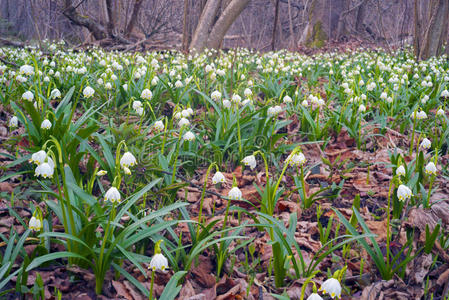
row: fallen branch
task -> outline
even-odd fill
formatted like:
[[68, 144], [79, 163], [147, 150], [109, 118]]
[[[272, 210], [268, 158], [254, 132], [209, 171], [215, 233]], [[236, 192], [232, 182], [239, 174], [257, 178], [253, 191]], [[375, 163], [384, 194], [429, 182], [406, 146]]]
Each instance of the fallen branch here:
[[18, 67], [18, 65], [13, 62], [11, 62], [2, 57], [0, 57], [0, 61], [4, 63], [5, 64], [15, 66], [13, 67]]
[[6, 45], [7, 46], [20, 47], [24, 47], [25, 44], [22, 42], [9, 40], [4, 38], [0, 38], [0, 44]]

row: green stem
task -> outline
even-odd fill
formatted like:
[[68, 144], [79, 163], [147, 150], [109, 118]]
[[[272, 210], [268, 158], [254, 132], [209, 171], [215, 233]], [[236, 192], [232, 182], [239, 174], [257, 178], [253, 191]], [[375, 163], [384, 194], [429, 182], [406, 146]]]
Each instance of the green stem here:
[[309, 208], [310, 206], [310, 204], [307, 198], [305, 187], [305, 183], [304, 174], [303, 165], [301, 165], [300, 170], [300, 175], [302, 187], [302, 192], [304, 208]]
[[173, 165], [172, 177], [171, 184], [173, 184], [175, 180], [176, 170], [177, 164], [177, 160], [179, 155], [180, 145], [181, 147], [182, 136], [184, 128], [184, 126], [183, 126], [180, 131], [178, 141], [176, 150], [176, 154], [174, 158]]
[[417, 116], [416, 118], [417, 113], [416, 108], [413, 114], [413, 126], [412, 137], [410, 143], [409, 156], [411, 156], [413, 151], [414, 138], [415, 134], [416, 122]]
[[153, 298], [153, 294], [154, 282], [155, 272], [156, 271], [152, 270], [151, 282], [150, 289], [149, 300], [152, 300]]
[[432, 175], [431, 178], [428, 191], [426, 202], [424, 208], [429, 208], [430, 206], [430, 198], [433, 184], [435, 179], [435, 175]]
[[393, 185], [393, 180], [391, 180], [389, 186], [388, 194], [387, 211], [387, 222], [386, 249], [386, 256], [387, 270], [390, 271], [390, 244], [391, 240], [390, 229], [390, 217], [391, 197], [391, 193]]
[[207, 186], [208, 178], [212, 167], [214, 167], [215, 163], [212, 163], [207, 170], [204, 184], [201, 196], [199, 212], [198, 218], [198, 222], [199, 224], [197, 228], [197, 241], [199, 237], [199, 232], [200, 226], [202, 223], [202, 214], [204, 199]]
[[113, 207], [111, 213], [109, 216], [108, 222], [106, 226], [105, 233], [102, 241], [101, 246], [100, 254], [98, 262], [99, 268], [100, 276], [96, 276], [97, 280], [96, 281], [96, 292], [97, 294], [101, 294], [104, 279], [105, 271], [106, 271], [105, 267], [105, 262], [103, 261], [106, 243], [108, 239], [110, 228], [111, 220], [115, 218], [116, 212], [116, 205], [114, 202]]
[[240, 111], [237, 104], [236, 108], [237, 118], [237, 131], [239, 147], [239, 161], [242, 157], [242, 152], [243, 154], [241, 139], [240, 121]]

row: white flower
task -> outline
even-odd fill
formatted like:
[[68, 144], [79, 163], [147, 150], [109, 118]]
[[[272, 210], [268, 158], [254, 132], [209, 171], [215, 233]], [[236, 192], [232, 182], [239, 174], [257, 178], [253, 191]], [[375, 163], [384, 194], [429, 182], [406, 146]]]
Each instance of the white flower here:
[[307, 299], [308, 300], [323, 300], [323, 298], [316, 293], [312, 293]]
[[15, 78], [21, 83], [23, 83], [27, 81], [27, 78], [21, 75], [19, 75]]
[[396, 175], [399, 176], [404, 176], [406, 172], [404, 167], [403, 165], [399, 165], [401, 166], [397, 167], [396, 171]]
[[160, 120], [159, 120], [155, 122], [153, 126], [154, 129], [160, 131], [164, 130], [164, 123]]
[[224, 100], [223, 101], [223, 106], [226, 108], [230, 108], [232, 104], [231, 101], [230, 101], [226, 99]]
[[144, 113], [144, 108], [142, 107], [138, 107], [136, 110], [137, 115], [142, 116]]
[[417, 117], [417, 119], [426, 119], [427, 117], [427, 115], [424, 111], [420, 110], [422, 111], [418, 112]]
[[234, 200], [238, 200], [242, 199], [242, 193], [238, 187], [233, 187], [228, 193], [228, 197]]
[[252, 101], [250, 99], [246, 99], [240, 103], [242, 104], [240, 105], [244, 106], [248, 104], [252, 104]]
[[445, 89], [445, 91], [444, 89], [441, 93], [441, 97], [449, 97], [449, 91]]
[[181, 112], [177, 112], [174, 114], [174, 118], [176, 119], [180, 119], [182, 117], [182, 113]]
[[241, 98], [238, 94], [234, 94], [231, 99], [232, 102], [235, 103], [239, 103], [241, 102]]
[[425, 96], [421, 99], [421, 103], [423, 104], [427, 104], [425, 103], [429, 100], [429, 96], [427, 95], [423, 95]]
[[22, 65], [20, 68], [20, 73], [22, 74], [29, 75], [33, 75], [34, 73], [34, 68], [32, 66], [28, 65]]
[[31, 155], [30, 163], [34, 163], [38, 165], [41, 165], [39, 164], [44, 163], [47, 157], [47, 153], [43, 150], [41, 150]]
[[143, 99], [150, 100], [152, 97], [152, 92], [148, 89], [144, 89], [141, 94], [141, 98]]
[[371, 83], [367, 85], [367, 90], [369, 91], [373, 91], [376, 87], [376, 83], [372, 82]]
[[41, 126], [42, 129], [47, 129], [47, 130], [51, 128], [52, 124], [48, 119], [46, 119], [42, 121]]
[[52, 178], [54, 171], [54, 167], [52, 167], [49, 163], [45, 162], [38, 165], [35, 170], [35, 176], [41, 176], [45, 178]]
[[34, 216], [32, 216], [29, 222], [29, 229], [36, 231], [40, 231], [41, 227], [42, 227], [41, 225], [41, 221]]
[[189, 141], [193, 141], [195, 138], [195, 134], [190, 131], [188, 131], [183, 135], [183, 139]]
[[211, 99], [215, 100], [216, 101], [220, 100], [222, 95], [219, 91], [215, 90], [217, 91], [212, 92], [211, 95]]
[[120, 160], [120, 165], [123, 167], [121, 168], [133, 166], [137, 163], [136, 159], [131, 152], [125, 152]]
[[56, 99], [61, 97], [61, 92], [57, 89], [53, 89], [51, 92], [50, 96], [52, 99]]
[[165, 271], [167, 268], [168, 270], [168, 261], [166, 257], [163, 254], [159, 253], [157, 254], [155, 254], [152, 258], [149, 265], [149, 269], [153, 271]]
[[245, 157], [244, 157], [242, 161], [243, 162], [245, 166], [249, 166], [252, 170], [256, 167], [257, 163], [256, 159], [254, 155], [250, 155]]
[[175, 87], [178, 88], [179, 88], [183, 87], [183, 83], [179, 80], [178, 79], [175, 83]]
[[112, 187], [108, 189], [108, 190], [105, 194], [105, 201], [111, 201], [112, 203], [117, 202], [119, 203], [121, 201], [121, 197], [120, 193], [117, 188], [113, 187]]
[[156, 76], [152, 79], [151, 84], [152, 86], [153, 84], [153, 86], [158, 84], [159, 80], [160, 79]]
[[436, 175], [437, 171], [437, 169], [434, 163], [433, 162], [429, 162], [426, 166], [425, 169], [426, 174], [429, 174]]
[[88, 86], [86, 86], [83, 90], [83, 94], [85, 98], [89, 98], [93, 96], [95, 92], [95, 91], [92, 87]]
[[183, 117], [183, 118], [180, 119], [178, 123], [179, 128], [180, 127], [187, 126], [190, 124], [189, 120]]
[[9, 121], [9, 127], [17, 127], [18, 125], [18, 118], [15, 116], [13, 116]]
[[387, 98], [388, 97], [386, 92], [382, 92], [380, 97], [382, 100], [386, 100]]
[[31, 91], [27, 91], [22, 94], [22, 99], [29, 101], [33, 101], [34, 97], [33, 93]]
[[431, 141], [429, 139], [425, 138], [424, 138], [421, 143], [420, 146], [421, 147], [424, 149], [429, 149], [431, 146]]
[[189, 109], [185, 109], [181, 111], [181, 113], [182, 117], [186, 118], [190, 116], [192, 113], [193, 115], [193, 111], [190, 107]]
[[131, 170], [127, 167], [122, 168], [124, 169], [124, 173], [127, 175], [131, 175]]
[[437, 116], [444, 116], [445, 114], [445, 112], [441, 107], [436, 113]]
[[275, 106], [273, 107], [269, 107], [267, 111], [267, 115], [270, 117], [275, 116], [281, 112], [282, 110], [283, 109], [279, 106]]
[[286, 103], [292, 103], [293, 101], [291, 97], [287, 95], [283, 97], [283, 102]]
[[424, 119], [428, 118], [427, 117], [427, 115], [424, 111], [420, 110], [419, 112], [415, 111], [412, 113], [410, 117], [413, 119], [415, 118], [419, 120]]
[[248, 98], [252, 95], [252, 91], [248, 88], [247, 87], [244, 91], [244, 96]]
[[97, 172], [96, 175], [98, 176], [102, 176], [107, 174], [107, 171], [103, 170], [101, 170]]
[[220, 172], [218, 170], [214, 175], [212, 179], [212, 183], [215, 184], [220, 183], [224, 183], [226, 180], [225, 176]]
[[413, 196], [412, 192], [410, 188], [406, 186], [401, 184], [398, 188], [397, 192], [397, 196], [400, 201], [404, 201], [410, 199], [412, 195]]
[[359, 114], [360, 113], [362, 113], [366, 112], [366, 108], [365, 105], [361, 104], [358, 109]]
[[206, 65], [205, 70], [206, 73], [208, 73], [212, 71], [213, 70], [212, 66], [208, 65]]
[[309, 106], [309, 104], [307, 100], [303, 100], [301, 103], [302, 106], [307, 107]]
[[333, 278], [329, 278], [322, 284], [319, 290], [322, 291], [323, 291], [324, 294], [328, 294], [333, 298], [337, 297], [338, 299], [341, 298], [341, 291], [342, 289], [340, 283], [337, 279]]
[[142, 107], [142, 102], [140, 101], [133, 101], [132, 107], [134, 110], [138, 110], [137, 109]]
[[128, 85], [127, 84], [123, 84], [122, 87], [124, 91], [127, 91], [128, 89]]
[[302, 166], [306, 161], [306, 159], [303, 153], [299, 152], [301, 153], [291, 155], [291, 154], [289, 155], [287, 159], [287, 163], [288, 163], [292, 166]]

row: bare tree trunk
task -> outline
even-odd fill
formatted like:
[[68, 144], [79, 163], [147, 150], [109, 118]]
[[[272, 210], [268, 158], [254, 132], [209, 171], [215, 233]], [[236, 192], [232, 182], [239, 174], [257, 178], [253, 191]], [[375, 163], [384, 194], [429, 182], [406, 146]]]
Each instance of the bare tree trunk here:
[[290, 40], [290, 47], [288, 47], [292, 49], [296, 46], [295, 43], [295, 36], [293, 28], [293, 20], [291, 10], [291, 0], [288, 0], [288, 12], [289, 22]]
[[279, 7], [279, 0], [276, 0], [275, 5], [275, 15], [273, 29], [272, 35], [271, 48], [273, 52], [275, 50], [276, 34], [278, 25]]
[[[421, 40], [418, 41], [418, 47], [419, 52], [415, 49], [419, 54], [419, 59], [427, 59], [433, 56], [441, 54], [443, 44], [446, 40], [448, 24], [449, 12], [449, 2], [446, 0], [432, 0], [429, 4], [429, 16], [428, 25]], [[415, 11], [416, 9], [416, 1], [415, 3]], [[416, 20], [414, 25], [416, 26]]]
[[360, 33], [365, 31], [364, 28], [364, 23], [366, 12], [366, 1], [363, 1], [359, 7], [358, 6], [357, 12], [355, 26], [356, 31]]
[[421, 35], [420, 30], [421, 26], [420, 5], [420, 0], [415, 0], [414, 3], [414, 53], [416, 58], [419, 58], [419, 55], [421, 47]]
[[327, 0], [311, 0], [309, 5], [309, 9], [307, 23], [300, 40], [300, 43], [310, 47], [318, 48], [324, 46], [329, 37], [325, 29], [326, 19], [326, 4]]
[[208, 39], [207, 44], [207, 48], [218, 48], [226, 33], [235, 20], [241, 13], [246, 7], [249, 4], [250, 0], [232, 0], [230, 4], [226, 8], [221, 15], [213, 27]]
[[114, 36], [114, 18], [115, 20], [113, 9], [113, 5], [112, 0], [106, 0], [106, 6], [108, 19], [107, 26], [107, 31], [109, 36], [112, 37]]
[[140, 9], [142, 4], [143, 4], [144, 0], [135, 0], [131, 17], [125, 31], [125, 36], [129, 37], [132, 32], [137, 21]]
[[189, 30], [188, 29], [189, 5], [189, 0], [184, 0], [184, 5], [183, 24], [182, 44], [182, 50], [186, 51], [188, 47], [189, 39], [188, 32]]
[[199, 21], [195, 31], [189, 48], [192, 50], [194, 49], [199, 52], [200, 52], [205, 48], [208, 37], [213, 24], [214, 19], [216, 15], [220, 4], [220, 0], [208, 0], [203, 10]]
[[98, 22], [87, 17], [82, 16], [78, 13], [73, 5], [72, 0], [65, 0], [65, 7], [63, 13], [66, 17], [76, 25], [86, 27], [96, 40], [104, 39], [107, 36], [105, 28]]

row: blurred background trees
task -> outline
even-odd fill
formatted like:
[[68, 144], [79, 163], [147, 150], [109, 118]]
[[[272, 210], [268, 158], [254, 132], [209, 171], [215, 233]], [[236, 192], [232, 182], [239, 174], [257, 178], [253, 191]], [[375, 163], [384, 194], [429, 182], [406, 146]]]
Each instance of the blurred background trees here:
[[185, 50], [192, 49], [242, 47], [266, 50], [287, 48], [293, 50], [303, 46], [314, 48], [328, 46], [334, 42], [357, 41], [361, 43], [379, 44], [388, 48], [411, 44], [415, 45], [415, 54], [422, 59], [441, 53], [448, 34], [449, 1], [445, 0], [169, 0], [0, 0], [0, 33], [3, 41], [55, 39], [63, 39], [70, 44], [76, 45], [90, 43], [96, 43], [103, 46], [116, 45], [116, 49], [145, 49], [149, 47], [174, 47]]

